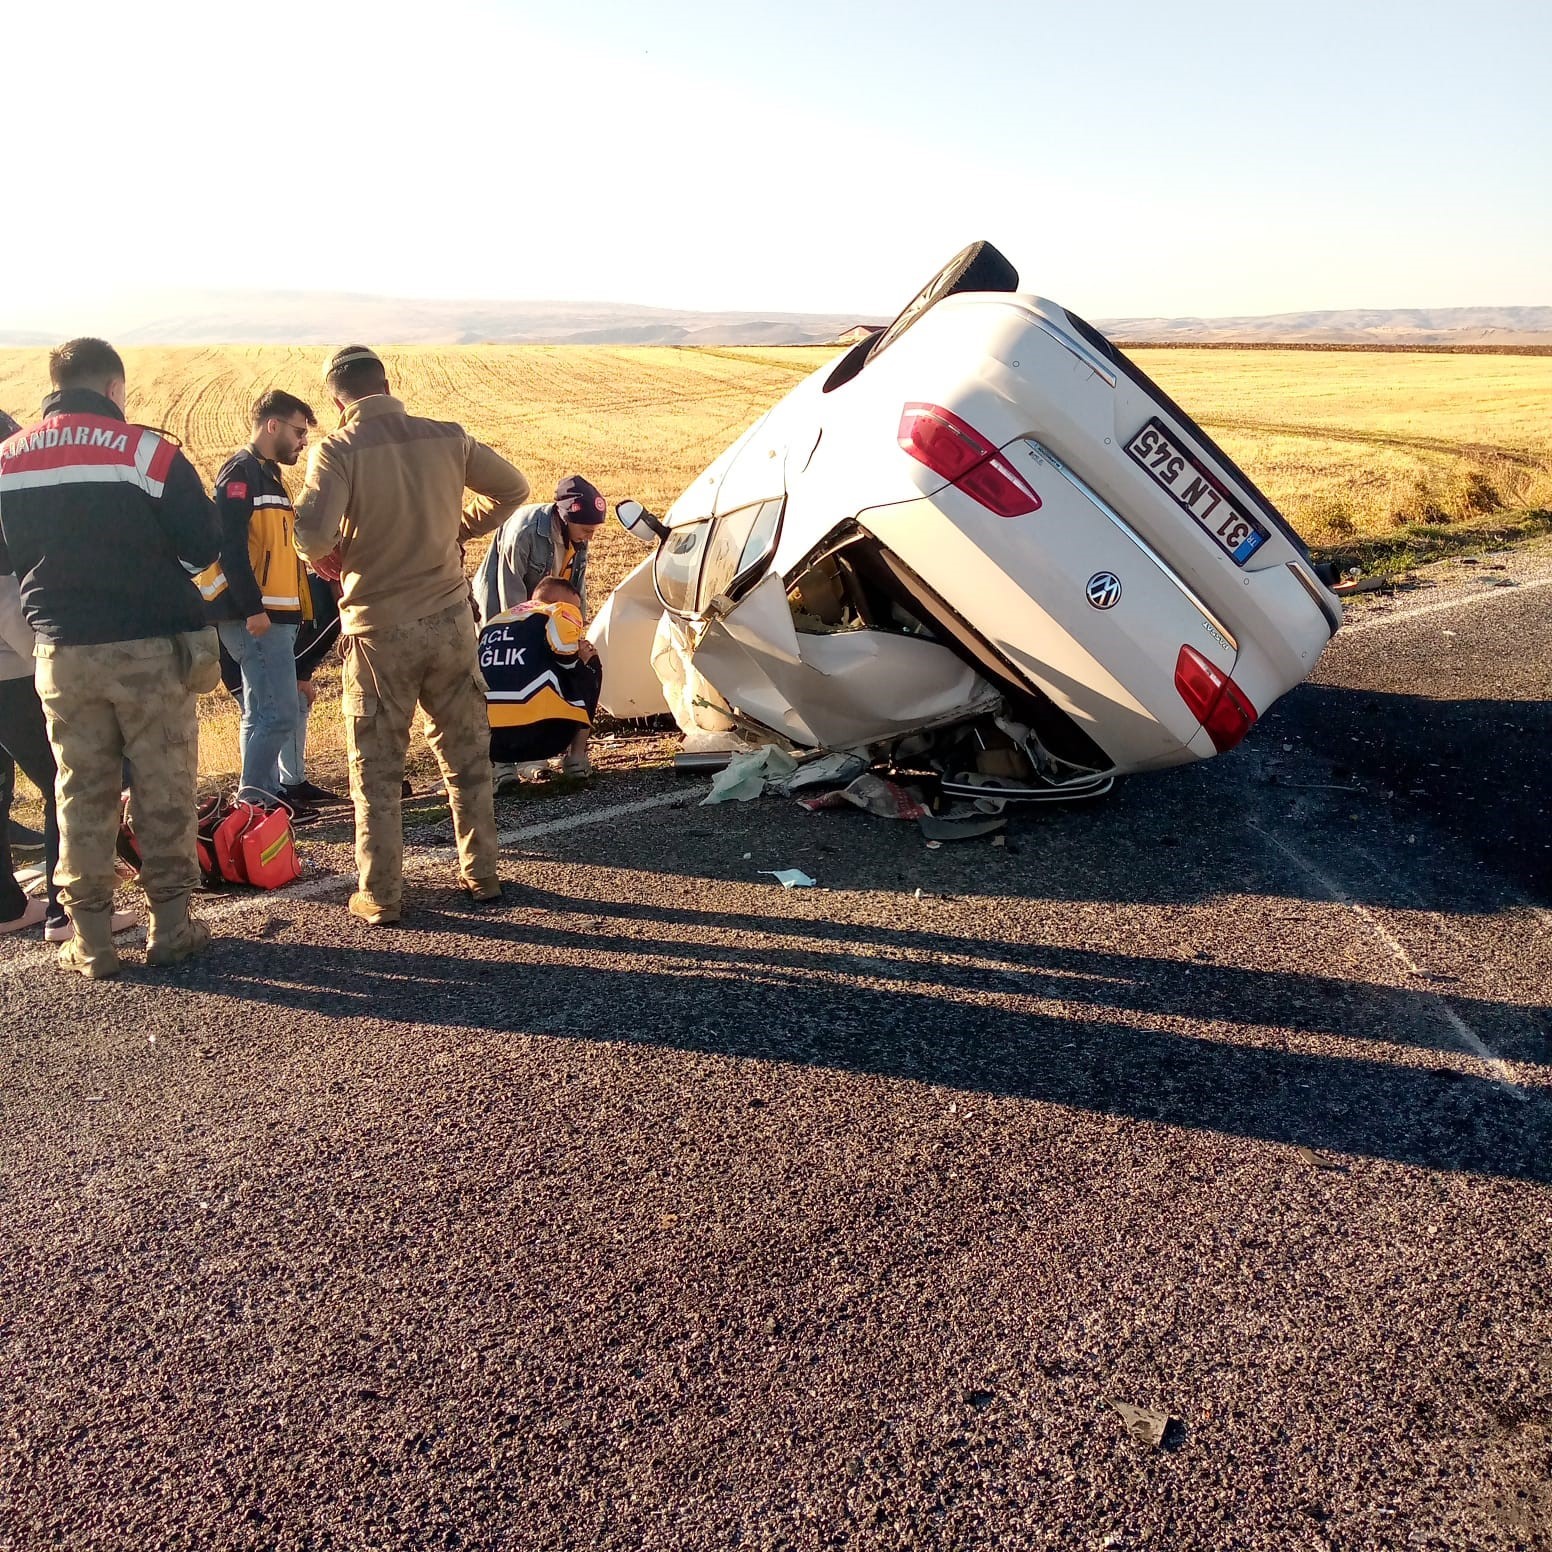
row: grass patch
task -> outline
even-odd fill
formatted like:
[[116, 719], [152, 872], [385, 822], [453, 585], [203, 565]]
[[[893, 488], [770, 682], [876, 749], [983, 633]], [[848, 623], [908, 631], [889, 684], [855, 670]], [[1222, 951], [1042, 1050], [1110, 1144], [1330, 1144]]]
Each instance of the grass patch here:
[[1386, 533], [1355, 536], [1334, 544], [1310, 546], [1315, 561], [1332, 563], [1342, 572], [1356, 567], [1365, 576], [1393, 576], [1432, 562], [1552, 535], [1552, 509], [1506, 514], [1496, 514], [1462, 522], [1415, 522], [1403, 524]]

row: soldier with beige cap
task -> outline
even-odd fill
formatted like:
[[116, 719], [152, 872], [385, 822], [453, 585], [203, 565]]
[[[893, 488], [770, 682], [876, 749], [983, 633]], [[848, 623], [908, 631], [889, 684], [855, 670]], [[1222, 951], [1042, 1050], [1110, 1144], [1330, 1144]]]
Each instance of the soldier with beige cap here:
[[352, 344], [331, 356], [323, 377], [341, 413], [340, 426], [313, 447], [295, 513], [297, 548], [312, 561], [338, 551], [343, 668], [342, 697], [355, 816], [359, 888], [348, 903], [351, 913], [372, 926], [397, 922], [402, 915], [402, 786], [409, 738], [417, 705], [426, 712], [428, 741], [443, 772], [457, 841], [460, 881], [472, 904], [501, 900], [488, 728], [477, 662], [476, 633], [460, 547], [471, 538], [495, 531], [530, 493], [525, 475], [458, 425], [412, 416], [391, 392], [384, 362], [371, 348]]

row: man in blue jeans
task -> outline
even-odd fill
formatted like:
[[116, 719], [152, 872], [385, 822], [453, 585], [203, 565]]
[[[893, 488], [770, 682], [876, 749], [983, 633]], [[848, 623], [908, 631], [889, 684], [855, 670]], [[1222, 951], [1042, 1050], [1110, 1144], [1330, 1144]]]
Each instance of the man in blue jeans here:
[[[313, 612], [305, 565], [294, 546], [294, 513], [279, 467], [295, 465], [317, 420], [308, 404], [282, 390], [270, 390], [252, 408], [253, 441], [226, 461], [216, 481], [216, 503], [222, 522], [221, 558], [198, 577], [210, 620], [216, 624], [222, 645], [239, 667], [242, 682], [241, 785], [278, 802], [281, 789], [280, 754], [295, 738], [299, 707], [295, 651], [298, 628]], [[301, 820], [315, 816], [310, 806], [292, 804]]]
[[[295, 670], [298, 713], [291, 737], [279, 750], [280, 795], [294, 811], [349, 803], [350, 799], [316, 785], [305, 774], [305, 751], [310, 712], [316, 696], [315, 673], [329, 653], [337, 648], [340, 632], [340, 621], [334, 585], [309, 570], [306, 579], [311, 598], [312, 614], [299, 628], [295, 646]], [[242, 675], [238, 662], [222, 647], [221, 654], [222, 681], [241, 711], [244, 699]]]

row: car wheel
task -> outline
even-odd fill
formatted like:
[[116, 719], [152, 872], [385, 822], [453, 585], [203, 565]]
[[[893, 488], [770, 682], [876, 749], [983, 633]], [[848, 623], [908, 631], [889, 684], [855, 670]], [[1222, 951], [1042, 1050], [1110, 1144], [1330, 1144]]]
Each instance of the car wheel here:
[[886, 349], [934, 306], [946, 297], [972, 292], [1016, 292], [1019, 282], [1018, 272], [1008, 259], [989, 242], [983, 240], [971, 244], [962, 250], [932, 278], [873, 343], [867, 359], [872, 359]]

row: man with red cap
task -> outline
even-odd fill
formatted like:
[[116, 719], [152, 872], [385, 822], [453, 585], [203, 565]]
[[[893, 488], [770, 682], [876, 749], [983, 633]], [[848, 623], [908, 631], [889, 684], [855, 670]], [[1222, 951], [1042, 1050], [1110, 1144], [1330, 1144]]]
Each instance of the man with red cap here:
[[526, 602], [544, 577], [558, 577], [570, 583], [582, 597], [584, 617], [586, 610], [585, 575], [589, 544], [608, 515], [605, 500], [593, 484], [577, 474], [559, 480], [553, 502], [521, 507], [503, 523], [476, 572], [473, 583], [474, 600], [482, 625]]

